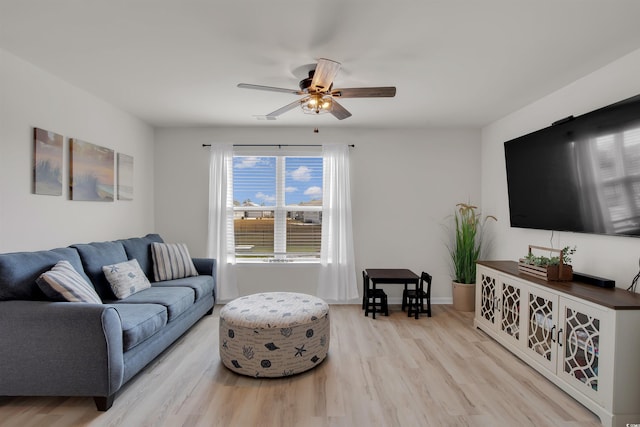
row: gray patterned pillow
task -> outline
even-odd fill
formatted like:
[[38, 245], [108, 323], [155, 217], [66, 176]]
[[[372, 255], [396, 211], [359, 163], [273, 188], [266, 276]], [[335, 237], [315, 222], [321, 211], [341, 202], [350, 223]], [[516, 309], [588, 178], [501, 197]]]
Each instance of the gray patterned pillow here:
[[36, 281], [38, 286], [48, 298], [57, 301], [64, 301], [103, 304], [95, 290], [74, 268], [67, 260], [61, 260], [50, 270], [40, 275]]
[[102, 269], [117, 299], [123, 299], [138, 292], [151, 287], [151, 284], [145, 275], [136, 259], [125, 262], [103, 266]]
[[160, 243], [152, 242], [152, 256], [154, 263], [154, 271], [155, 281], [159, 281], [170, 280], [193, 276], [197, 276], [198, 273], [194, 265], [186, 245], [182, 243]]

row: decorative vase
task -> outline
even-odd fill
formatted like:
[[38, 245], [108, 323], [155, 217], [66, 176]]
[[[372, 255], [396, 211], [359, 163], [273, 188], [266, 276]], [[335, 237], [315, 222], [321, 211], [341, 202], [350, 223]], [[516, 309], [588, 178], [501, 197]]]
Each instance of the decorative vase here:
[[453, 308], [458, 311], [470, 312], [475, 310], [475, 284], [465, 284], [452, 281]]

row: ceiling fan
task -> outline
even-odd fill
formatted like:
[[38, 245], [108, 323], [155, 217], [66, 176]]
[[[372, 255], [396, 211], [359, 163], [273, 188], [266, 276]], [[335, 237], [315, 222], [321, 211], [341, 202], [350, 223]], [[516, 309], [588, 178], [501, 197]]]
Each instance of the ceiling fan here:
[[360, 98], [383, 97], [394, 97], [396, 93], [396, 87], [370, 87], [333, 89], [333, 81], [341, 66], [339, 62], [321, 58], [314, 69], [310, 70], [307, 77], [299, 82], [300, 90], [241, 83], [236, 86], [240, 88], [254, 89], [295, 94], [303, 97], [264, 116], [268, 120], [275, 120], [278, 116], [299, 106], [305, 113], [314, 114], [320, 114], [329, 112], [338, 119], [343, 120], [353, 115], [337, 102], [336, 98]]

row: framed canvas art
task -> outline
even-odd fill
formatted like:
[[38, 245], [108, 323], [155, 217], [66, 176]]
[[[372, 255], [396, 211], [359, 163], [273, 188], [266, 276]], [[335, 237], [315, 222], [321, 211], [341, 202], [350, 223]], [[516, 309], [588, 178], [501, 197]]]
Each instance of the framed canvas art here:
[[110, 149], [73, 138], [70, 141], [70, 185], [71, 199], [78, 201], [114, 201], [114, 151]]
[[122, 153], [118, 153], [117, 156], [118, 182], [118, 200], [133, 200], [133, 157]]
[[63, 136], [40, 128], [34, 128], [34, 151], [33, 174], [33, 193], [44, 195], [62, 195], [63, 141]]

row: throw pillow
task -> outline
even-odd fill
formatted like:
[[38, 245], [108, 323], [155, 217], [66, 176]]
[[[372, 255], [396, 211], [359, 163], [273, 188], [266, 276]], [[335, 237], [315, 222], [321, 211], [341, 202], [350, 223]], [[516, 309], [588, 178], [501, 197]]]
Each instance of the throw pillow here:
[[151, 287], [150, 283], [145, 275], [136, 259], [125, 262], [103, 266], [102, 269], [110, 285], [113, 292], [118, 299], [123, 299], [138, 292]]
[[155, 281], [159, 281], [170, 280], [193, 276], [197, 276], [198, 273], [194, 265], [186, 245], [181, 243], [158, 243], [154, 242], [152, 245], [152, 255], [154, 266], [154, 271]]
[[78, 302], [102, 304], [101, 300], [92, 285], [87, 282], [73, 267], [67, 260], [61, 260], [50, 270], [40, 275], [36, 281], [38, 286], [46, 296], [53, 300], [60, 301]]

